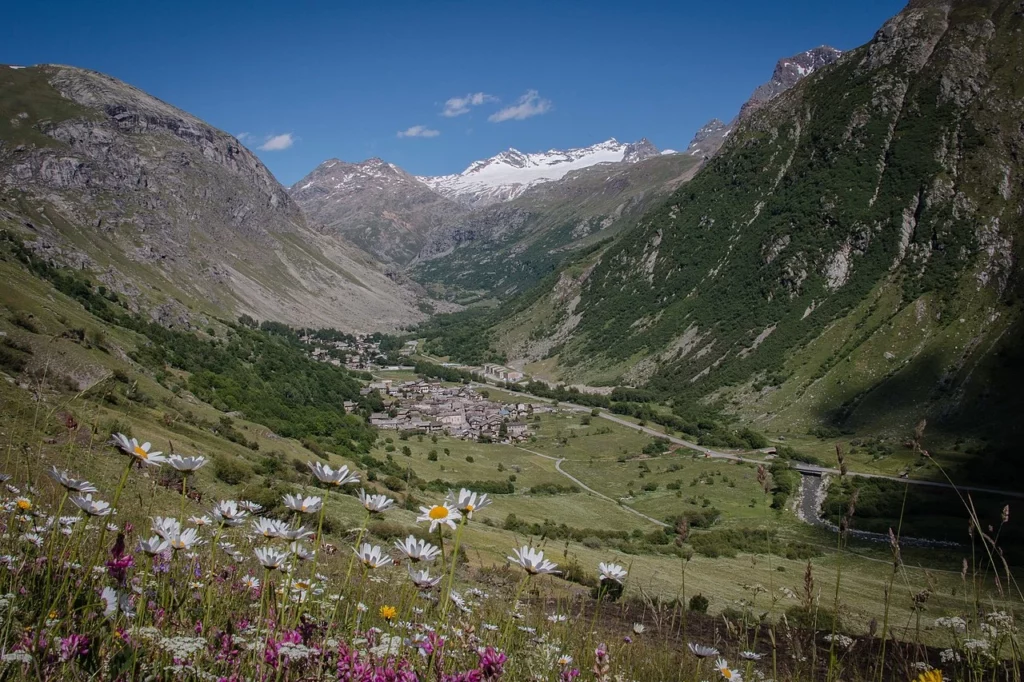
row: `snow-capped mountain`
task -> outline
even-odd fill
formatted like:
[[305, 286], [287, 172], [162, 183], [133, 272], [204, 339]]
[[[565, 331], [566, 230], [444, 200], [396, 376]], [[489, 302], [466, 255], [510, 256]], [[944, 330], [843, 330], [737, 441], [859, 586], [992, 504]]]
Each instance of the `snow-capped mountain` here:
[[561, 179], [571, 172], [603, 163], [632, 163], [659, 155], [659, 150], [645, 138], [635, 143], [621, 143], [613, 138], [588, 147], [565, 150], [551, 150], [539, 153], [524, 153], [512, 148], [488, 159], [473, 162], [462, 173], [442, 176], [416, 178], [445, 196], [476, 208], [514, 199], [533, 186]]
[[787, 58], [780, 59], [777, 63], [770, 80], [756, 88], [749, 99], [743, 104], [737, 116], [727, 124], [718, 119], [713, 119], [698, 130], [685, 152], [697, 157], [709, 157], [715, 154], [738, 123], [758, 108], [777, 97], [817, 70], [838, 60], [843, 53], [835, 48], [824, 45]]

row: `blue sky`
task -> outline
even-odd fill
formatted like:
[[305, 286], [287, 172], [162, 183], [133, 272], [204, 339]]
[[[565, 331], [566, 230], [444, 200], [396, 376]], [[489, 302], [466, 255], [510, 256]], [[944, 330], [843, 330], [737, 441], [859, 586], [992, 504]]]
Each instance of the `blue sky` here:
[[849, 2], [736, 0], [729, 2], [651, 2], [639, 0], [572, 2], [360, 2], [288, 3], [231, 1], [155, 3], [52, 0], [46, 3], [19, 2], [6, 8], [0, 62], [16, 64], [63, 63], [95, 69], [113, 75], [245, 139], [283, 183], [292, 184], [328, 157], [356, 161], [377, 155], [416, 174], [448, 174], [509, 147], [532, 151], [588, 145], [611, 137], [630, 142], [645, 136], [661, 148], [684, 149], [695, 130], [711, 117], [731, 118], [756, 85], [768, 79], [776, 60], [824, 43], [846, 50], [862, 44], [905, 3], [891, 0]]

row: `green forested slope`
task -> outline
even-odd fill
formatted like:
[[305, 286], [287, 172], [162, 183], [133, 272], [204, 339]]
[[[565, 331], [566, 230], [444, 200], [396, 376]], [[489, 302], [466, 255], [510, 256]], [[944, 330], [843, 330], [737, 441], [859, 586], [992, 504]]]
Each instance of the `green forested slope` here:
[[680, 406], [710, 397], [768, 430], [826, 424], [848, 429], [905, 431], [922, 415], [944, 429], [1013, 430], [1021, 404], [1014, 388], [1020, 375], [1020, 243], [1024, 194], [1021, 181], [1024, 107], [1024, 17], [1017, 2], [991, 0], [978, 2], [914, 2], [882, 28], [871, 42], [806, 80], [744, 123], [721, 152], [692, 180], [585, 267], [576, 266], [527, 308], [494, 323], [495, 347], [528, 364], [553, 355], [559, 379], [596, 383], [623, 382], [648, 386]]

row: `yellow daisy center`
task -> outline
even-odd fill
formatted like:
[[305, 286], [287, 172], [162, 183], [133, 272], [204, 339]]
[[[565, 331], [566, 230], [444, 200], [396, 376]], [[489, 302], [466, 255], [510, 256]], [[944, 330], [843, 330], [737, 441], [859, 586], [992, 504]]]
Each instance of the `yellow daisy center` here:
[[728, 667], [724, 667], [719, 670], [725, 679], [732, 679], [733, 675], [732, 671]]
[[465, 507], [466, 511], [470, 512], [470, 513], [474, 511], [475, 506], [471, 503], [465, 505]]
[[17, 504], [18, 508], [24, 511], [30, 510], [32, 507], [32, 502], [26, 499], [18, 499]]
[[143, 459], [148, 459], [148, 452], [142, 449], [141, 446], [136, 446], [134, 449], [134, 454], [139, 457]]
[[447, 518], [449, 514], [448, 508], [442, 505], [437, 505], [432, 508], [429, 512], [429, 517], [434, 520], [439, 520]]

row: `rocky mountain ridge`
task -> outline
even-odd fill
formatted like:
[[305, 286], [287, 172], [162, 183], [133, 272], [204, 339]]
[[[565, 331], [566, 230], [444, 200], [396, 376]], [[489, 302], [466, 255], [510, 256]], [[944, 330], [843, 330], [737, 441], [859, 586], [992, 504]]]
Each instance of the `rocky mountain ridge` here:
[[686, 153], [702, 158], [713, 156], [722, 146], [737, 124], [759, 108], [795, 86], [798, 82], [822, 68], [836, 62], [842, 55], [841, 51], [826, 44], [780, 60], [776, 64], [771, 79], [756, 88], [750, 97], [742, 106], [736, 117], [728, 125], [715, 117], [699, 129], [687, 147]]
[[16, 69], [0, 65], [0, 223], [52, 258], [92, 270], [100, 280], [167, 324], [191, 324], [193, 313], [231, 316], [240, 313], [298, 324], [321, 324], [361, 330], [396, 328], [422, 318], [414, 285], [401, 285], [366, 254], [344, 240], [310, 227], [298, 206], [263, 164], [235, 138], [214, 128], [195, 117], [109, 76], [73, 67], [46, 65]]

